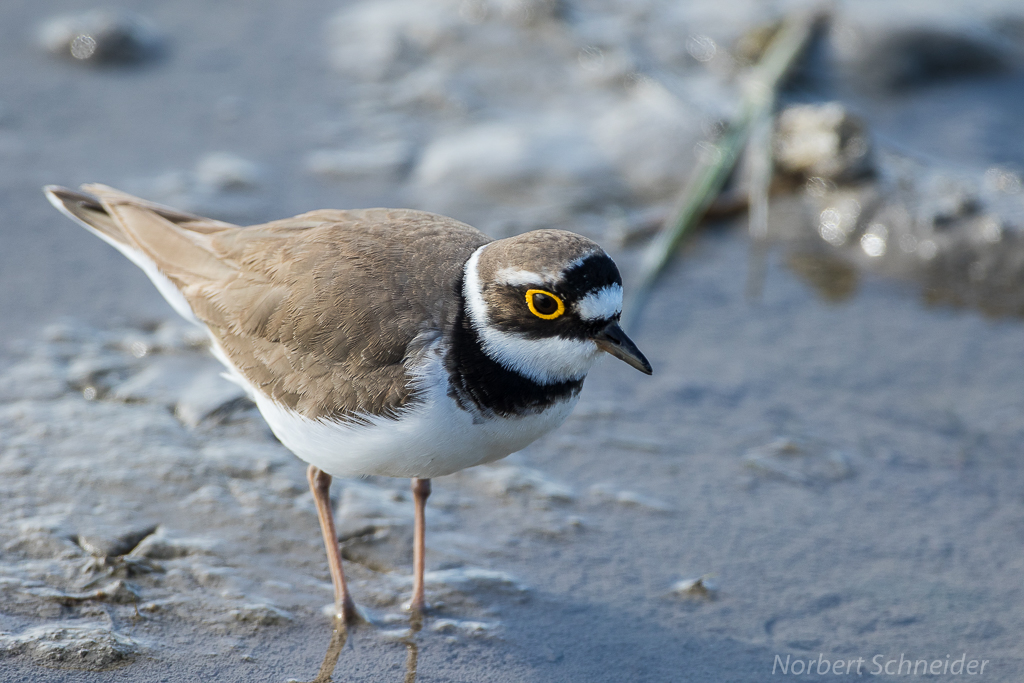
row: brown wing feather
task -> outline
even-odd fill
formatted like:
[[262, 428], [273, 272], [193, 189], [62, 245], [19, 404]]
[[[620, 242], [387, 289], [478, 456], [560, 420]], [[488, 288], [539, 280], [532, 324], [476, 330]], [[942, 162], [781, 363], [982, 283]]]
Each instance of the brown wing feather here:
[[88, 186], [126, 235], [179, 287], [197, 317], [206, 323], [229, 359], [250, 382], [278, 402], [311, 417], [355, 418], [358, 414], [389, 415], [415, 399], [409, 367], [429, 343], [454, 323], [462, 266], [475, 249], [491, 240], [474, 228], [442, 216], [410, 210], [313, 211], [290, 219], [244, 228], [168, 210], [102, 186]]

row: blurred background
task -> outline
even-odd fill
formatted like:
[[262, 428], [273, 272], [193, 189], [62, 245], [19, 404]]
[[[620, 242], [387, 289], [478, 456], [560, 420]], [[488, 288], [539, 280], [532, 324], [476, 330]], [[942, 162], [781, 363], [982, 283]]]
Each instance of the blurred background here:
[[[832, 2], [799, 47], [764, 116], [748, 122], [749, 79], [780, 36], [811, 7], [805, 2], [614, 0], [396, 0], [274, 2], [7, 2], [0, 10], [0, 487], [0, 652], [22, 677], [46, 665], [53, 680], [102, 680], [129, 665], [139, 681], [199, 675], [242, 680], [311, 678], [331, 635], [318, 606], [330, 600], [300, 465], [275, 443], [242, 398], [218, 384], [214, 367], [138, 268], [48, 206], [40, 187], [99, 182], [175, 207], [244, 225], [320, 208], [409, 207], [445, 213], [499, 237], [546, 226], [575, 230], [601, 242], [635, 285], [664, 225], [674, 222], [686, 184], [723, 159], [738, 157], [722, 192], [649, 294], [632, 334], [656, 367], [651, 380], [603, 364], [589, 381], [579, 410], [562, 431], [501, 465], [439, 480], [431, 565], [441, 572], [441, 625], [410, 640], [396, 625], [407, 527], [400, 482], [366, 480], [340, 486], [339, 515], [349, 521], [347, 556], [379, 627], [342, 654], [336, 680], [405, 670], [415, 641], [423, 680], [764, 680], [777, 654], [797, 659], [890, 657], [988, 659], [987, 680], [1018, 680], [1021, 673], [1024, 412], [1021, 317], [1024, 312], [1024, 11], [1018, 0]], [[770, 196], [768, 215], [747, 210]]]

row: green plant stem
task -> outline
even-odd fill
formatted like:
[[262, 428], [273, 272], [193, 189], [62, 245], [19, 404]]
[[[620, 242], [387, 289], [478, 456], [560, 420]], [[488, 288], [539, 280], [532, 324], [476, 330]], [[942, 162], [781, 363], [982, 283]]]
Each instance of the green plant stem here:
[[819, 10], [789, 16], [772, 40], [759, 63], [748, 72], [742, 84], [743, 101], [739, 114], [728, 126], [711, 153], [706, 154], [700, 161], [665, 227], [649, 245], [642, 258], [638, 277], [630, 303], [625, 308], [627, 329], [634, 329], [640, 318], [654, 285], [672, 259], [682, 241], [700, 221], [723, 187], [747, 143], [753, 123], [771, 112], [776, 98], [776, 93], [786, 75], [803, 52], [824, 14]]

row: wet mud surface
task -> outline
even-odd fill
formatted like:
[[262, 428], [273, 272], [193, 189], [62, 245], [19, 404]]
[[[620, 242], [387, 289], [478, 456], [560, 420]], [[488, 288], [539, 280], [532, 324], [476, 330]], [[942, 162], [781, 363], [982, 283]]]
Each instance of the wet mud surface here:
[[[1013, 3], [972, 3], [970, 22], [955, 22], [967, 6], [904, 3], [881, 44], [870, 43], [885, 3], [842, 6], [832, 72], [794, 85], [794, 101], [842, 100], [870, 136], [872, 174], [830, 175], [821, 167], [774, 196], [768, 243], [753, 248], [741, 219], [709, 227], [690, 243], [656, 290], [633, 337], [656, 369], [649, 379], [610, 359], [594, 368], [575, 413], [560, 430], [504, 461], [435, 480], [428, 508], [427, 600], [434, 606], [422, 624], [409, 622], [412, 503], [407, 480], [336, 480], [334, 502], [353, 592], [368, 621], [340, 636], [325, 613], [332, 591], [303, 464], [284, 449], [134, 265], [51, 210], [38, 188], [47, 183], [101, 182], [226, 220], [258, 222], [315, 208], [398, 205], [444, 211], [499, 236], [547, 224], [577, 230], [606, 243], [629, 282], [644, 242], [620, 240], [668, 211], [681, 180], [731, 108], [736, 39], [774, 14], [755, 4], [479, 2], [395, 2], [311, 3], [302, 7], [130, 3], [124, 15], [82, 16], [79, 3], [4, 6], [0, 45], [0, 238], [0, 681], [311, 681], [337, 657], [332, 679], [480, 681], [766, 680], [776, 661], [820, 661], [881, 660], [985, 660], [984, 681], [1020, 680], [1024, 553], [1024, 368], [1020, 359], [1021, 164], [1015, 104], [1021, 95]], [[881, 48], [901, 58], [875, 82], [843, 77]], [[969, 78], [934, 58], [934, 44], [957, 46]], [[103, 23], [93, 46], [71, 34], [86, 22]]]

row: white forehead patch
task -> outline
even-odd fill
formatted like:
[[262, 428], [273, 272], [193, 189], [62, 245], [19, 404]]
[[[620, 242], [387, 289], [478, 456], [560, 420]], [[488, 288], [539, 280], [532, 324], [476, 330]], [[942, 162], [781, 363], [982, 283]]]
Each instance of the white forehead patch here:
[[621, 285], [613, 284], [591, 293], [579, 300], [575, 305], [577, 313], [582, 320], [599, 320], [610, 319], [621, 313], [622, 306], [623, 292]]
[[477, 250], [466, 263], [464, 274], [464, 292], [467, 312], [473, 327], [479, 336], [485, 354], [504, 367], [542, 385], [547, 385], [581, 379], [587, 375], [599, 352], [595, 342], [588, 340], [577, 340], [555, 337], [532, 339], [516, 334], [502, 331], [490, 326], [478, 272], [479, 256], [485, 245]]

